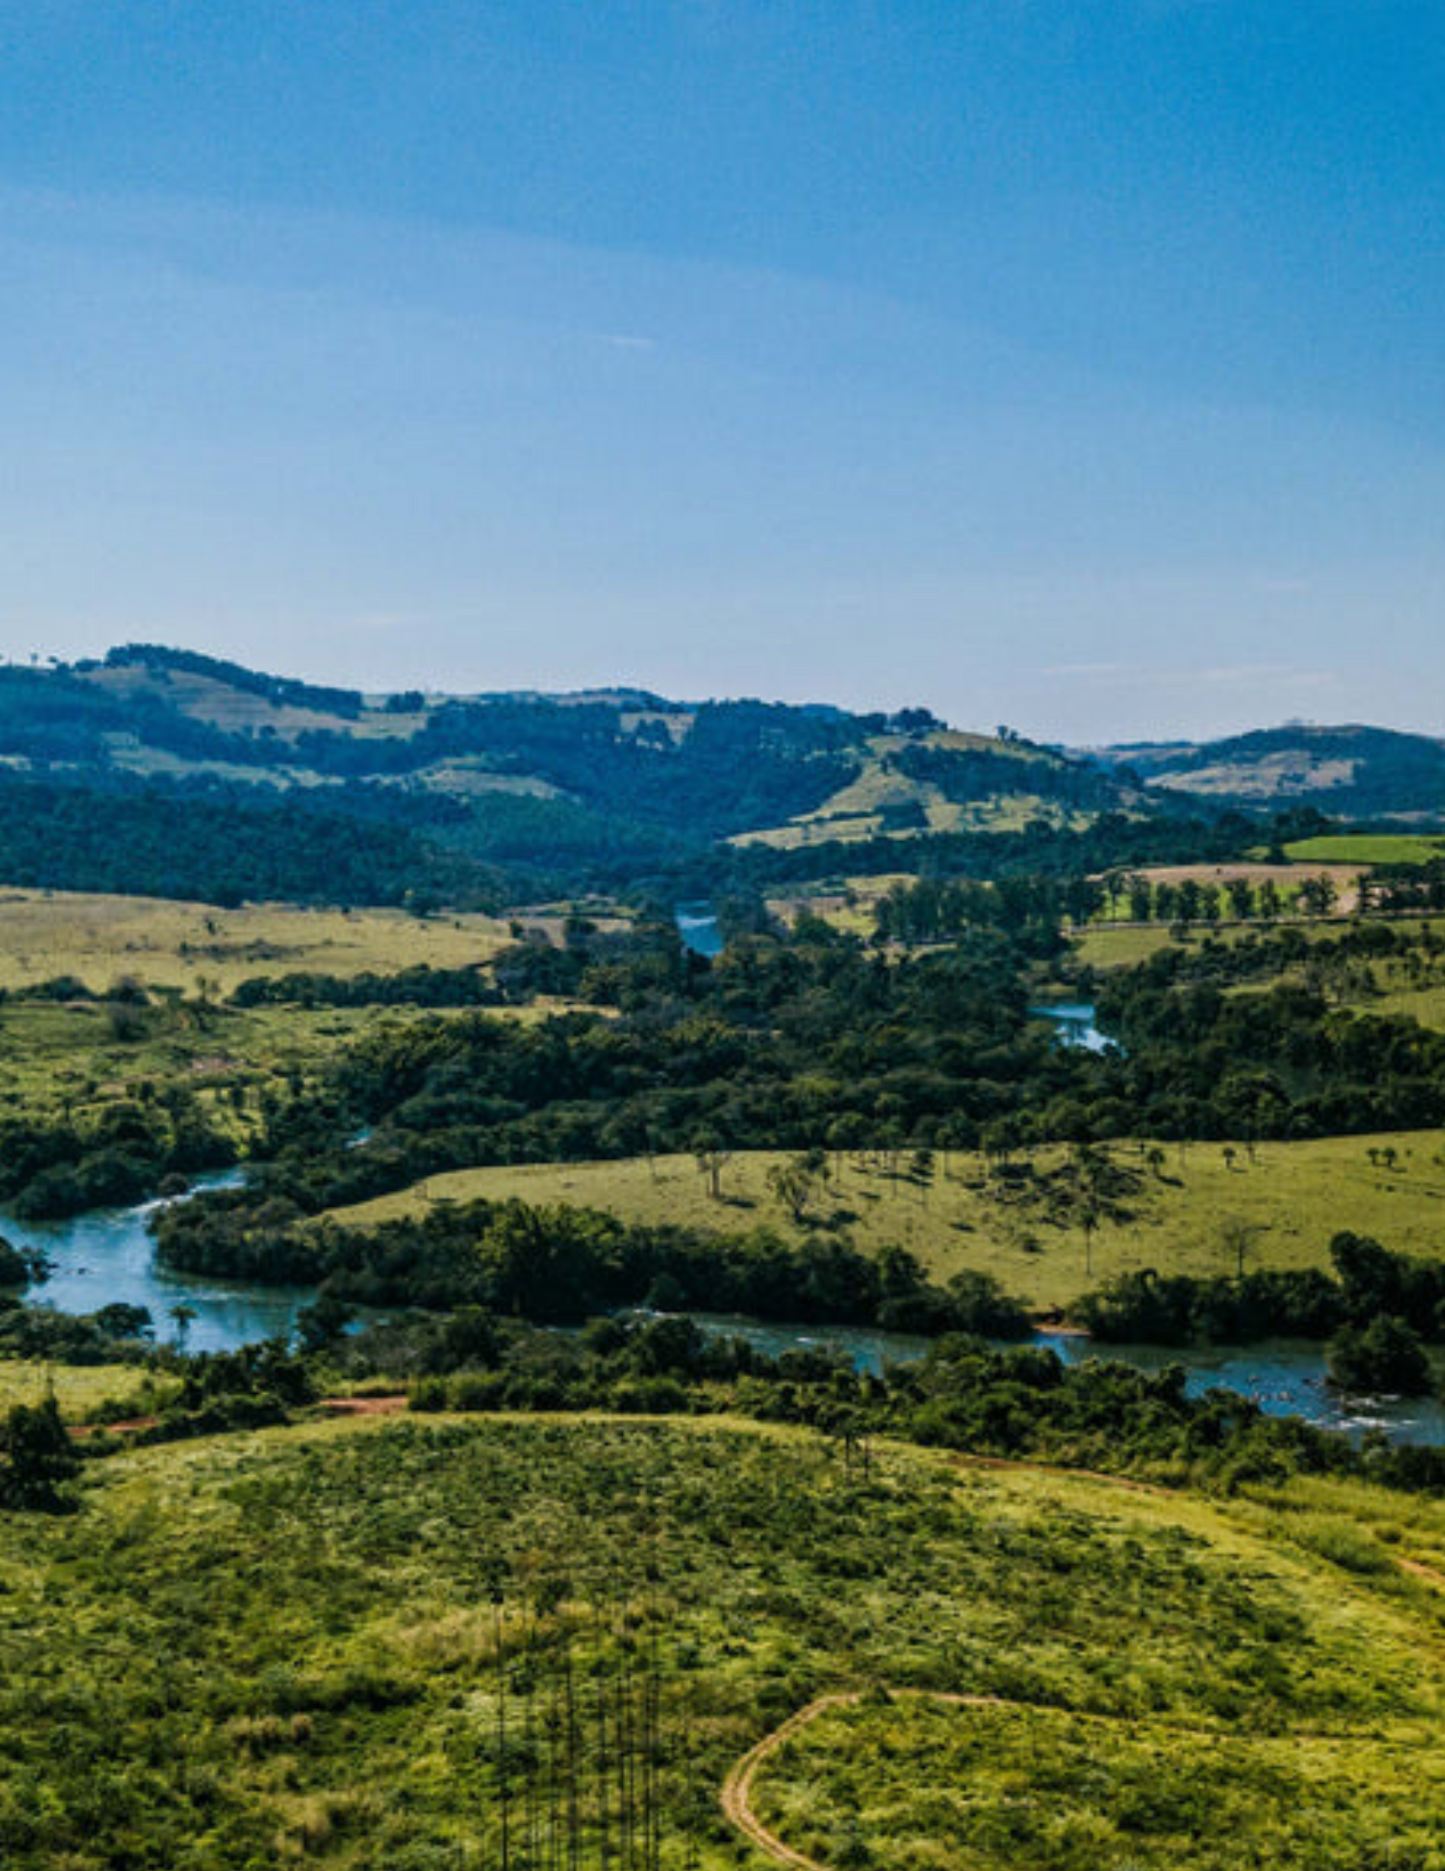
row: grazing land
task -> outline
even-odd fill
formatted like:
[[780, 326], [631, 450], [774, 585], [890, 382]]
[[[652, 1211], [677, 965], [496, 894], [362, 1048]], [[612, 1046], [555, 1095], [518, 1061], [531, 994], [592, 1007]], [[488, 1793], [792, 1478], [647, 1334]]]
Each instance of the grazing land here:
[[1071, 1152], [1062, 1146], [1021, 1154], [1007, 1168], [972, 1152], [940, 1154], [927, 1178], [849, 1155], [796, 1217], [769, 1181], [789, 1159], [781, 1152], [737, 1152], [721, 1168], [721, 1200], [709, 1195], [709, 1178], [689, 1155], [609, 1162], [508, 1166], [436, 1174], [407, 1190], [332, 1213], [341, 1222], [360, 1225], [425, 1211], [439, 1202], [520, 1197], [530, 1203], [601, 1208], [642, 1224], [674, 1223], [725, 1234], [765, 1224], [790, 1238], [829, 1225], [868, 1251], [903, 1245], [938, 1279], [966, 1269], [989, 1274], [1035, 1308], [1062, 1307], [1105, 1279], [1144, 1268], [1205, 1278], [1235, 1272], [1242, 1230], [1248, 1268], [1329, 1267], [1329, 1239], [1341, 1228], [1375, 1235], [1395, 1250], [1433, 1259], [1445, 1255], [1445, 1145], [1436, 1131], [1265, 1144], [1118, 1145], [1108, 1153], [1128, 1184], [1100, 1206], [1091, 1239], [1085, 1236], [1070, 1174]]
[[0, 892], [0, 988], [16, 991], [68, 976], [99, 995], [128, 979], [148, 989], [174, 988], [189, 992], [205, 981], [213, 993], [228, 994], [245, 979], [301, 973], [351, 976], [423, 966], [455, 968], [491, 959], [509, 940], [506, 923], [475, 913], [424, 918], [387, 910], [345, 911], [262, 905], [232, 909], [125, 896], [13, 889]]
[[0, 1414], [17, 1403], [31, 1405], [52, 1391], [67, 1422], [86, 1423], [109, 1401], [131, 1397], [145, 1375], [132, 1366], [120, 1364], [80, 1366], [41, 1364], [26, 1359], [0, 1359]]
[[14, 1871], [98, 1871], [113, 1864], [220, 1871], [293, 1863], [471, 1871], [570, 1845], [589, 1868], [622, 1810], [647, 1813], [650, 1864], [713, 1871], [774, 1861], [735, 1830], [719, 1799], [730, 1772], [764, 1737], [821, 1696], [855, 1696], [797, 1730], [755, 1776], [752, 1804], [789, 1847], [826, 1866], [1195, 1864], [1223, 1871], [1249, 1866], [1431, 1864], [1445, 1820], [1445, 1665], [1440, 1646], [1445, 1518], [1439, 1504], [1350, 1484], [1296, 1483], [1222, 1502], [878, 1443], [862, 1458], [812, 1431], [701, 1421], [392, 1419], [378, 1415], [126, 1452], [89, 1466], [83, 1511], [64, 1519], [1, 1517], [0, 1850]]
[[1376, 833], [1340, 833], [1294, 841], [1284, 846], [1285, 854], [1294, 864], [1341, 864], [1374, 866], [1389, 865], [1421, 865], [1439, 861], [1445, 854], [1445, 839], [1423, 835]]

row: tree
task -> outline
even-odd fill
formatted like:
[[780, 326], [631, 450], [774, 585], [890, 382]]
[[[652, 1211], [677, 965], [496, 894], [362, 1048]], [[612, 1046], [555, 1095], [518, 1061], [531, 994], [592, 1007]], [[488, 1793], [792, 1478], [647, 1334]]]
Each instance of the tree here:
[[0, 1288], [21, 1288], [29, 1284], [33, 1271], [29, 1259], [4, 1238], [0, 1236]]
[[1311, 919], [1327, 915], [1336, 901], [1337, 891], [1333, 880], [1326, 873], [1305, 879], [1300, 885], [1298, 895], [1300, 906]]
[[721, 1140], [708, 1135], [694, 1143], [693, 1154], [699, 1170], [708, 1180], [709, 1193], [714, 1200], [721, 1200], [721, 1172], [734, 1154], [722, 1144]]
[[1221, 1218], [1218, 1227], [1219, 1240], [1228, 1257], [1233, 1259], [1236, 1278], [1243, 1278], [1245, 1258], [1258, 1236], [1264, 1231], [1261, 1224], [1249, 1222], [1238, 1216], [1227, 1215]]
[[769, 1168], [766, 1178], [769, 1188], [787, 1209], [795, 1223], [801, 1224], [806, 1218], [809, 1203], [817, 1183], [827, 1175], [827, 1164], [822, 1152], [807, 1152], [787, 1159]]
[[1380, 1315], [1364, 1327], [1346, 1326], [1327, 1343], [1326, 1360], [1330, 1383], [1349, 1392], [1384, 1392], [1407, 1396], [1426, 1396], [1433, 1389], [1429, 1360], [1419, 1335], [1404, 1321], [1391, 1315]]
[[53, 1512], [65, 1507], [64, 1486], [79, 1470], [80, 1460], [63, 1422], [53, 1393], [34, 1406], [14, 1405], [0, 1425], [0, 1506]]

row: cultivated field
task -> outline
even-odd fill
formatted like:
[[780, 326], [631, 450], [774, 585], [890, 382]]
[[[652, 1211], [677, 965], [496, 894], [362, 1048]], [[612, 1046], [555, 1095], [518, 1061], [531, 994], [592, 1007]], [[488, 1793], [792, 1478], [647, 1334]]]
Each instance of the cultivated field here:
[[1329, 835], [1294, 842], [1284, 847], [1285, 855], [1294, 863], [1307, 865], [1344, 863], [1371, 866], [1381, 865], [1422, 864], [1445, 857], [1445, 838], [1405, 834], [1370, 834]]

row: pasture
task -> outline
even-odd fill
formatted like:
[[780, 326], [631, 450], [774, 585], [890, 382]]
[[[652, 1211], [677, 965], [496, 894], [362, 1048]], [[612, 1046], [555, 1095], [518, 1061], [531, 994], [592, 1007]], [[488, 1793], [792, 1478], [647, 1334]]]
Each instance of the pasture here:
[[1097, 1209], [1097, 1225], [1087, 1233], [1067, 1146], [1019, 1154], [1008, 1170], [973, 1153], [937, 1153], [926, 1175], [905, 1153], [892, 1165], [879, 1155], [833, 1155], [799, 1215], [791, 1211], [769, 1179], [788, 1158], [777, 1152], [738, 1152], [722, 1163], [716, 1199], [706, 1170], [691, 1156], [471, 1169], [435, 1175], [409, 1189], [334, 1213], [338, 1221], [361, 1224], [422, 1210], [435, 1202], [506, 1198], [602, 1209], [643, 1224], [669, 1223], [727, 1234], [766, 1225], [791, 1238], [813, 1229], [834, 1229], [866, 1251], [902, 1245], [939, 1278], [967, 1269], [990, 1274], [1007, 1290], [1041, 1311], [1064, 1306], [1105, 1279], [1144, 1268], [1208, 1277], [1235, 1271], [1242, 1237], [1247, 1268], [1328, 1266], [1328, 1244], [1337, 1230], [1372, 1234], [1393, 1250], [1435, 1258], [1445, 1254], [1445, 1136], [1433, 1131], [1288, 1143], [1157, 1145], [1131, 1141], [1106, 1148], [1120, 1185]]
[[70, 976], [98, 995], [129, 979], [146, 988], [194, 992], [203, 981], [213, 994], [226, 995], [248, 977], [307, 972], [349, 976], [421, 966], [454, 968], [490, 959], [510, 940], [506, 924], [483, 915], [457, 914], [425, 919], [390, 910], [321, 910], [279, 905], [248, 905], [234, 910], [151, 898], [13, 889], [0, 890], [0, 989], [18, 990]]

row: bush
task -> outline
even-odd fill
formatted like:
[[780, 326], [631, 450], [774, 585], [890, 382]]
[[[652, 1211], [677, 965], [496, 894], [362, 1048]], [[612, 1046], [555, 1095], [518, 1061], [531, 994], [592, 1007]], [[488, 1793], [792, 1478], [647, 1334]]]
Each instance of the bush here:
[[1391, 1315], [1381, 1315], [1366, 1326], [1345, 1326], [1326, 1346], [1326, 1359], [1330, 1383], [1347, 1392], [1382, 1392], [1404, 1396], [1425, 1396], [1433, 1390], [1432, 1373], [1422, 1340], [1407, 1323]]

